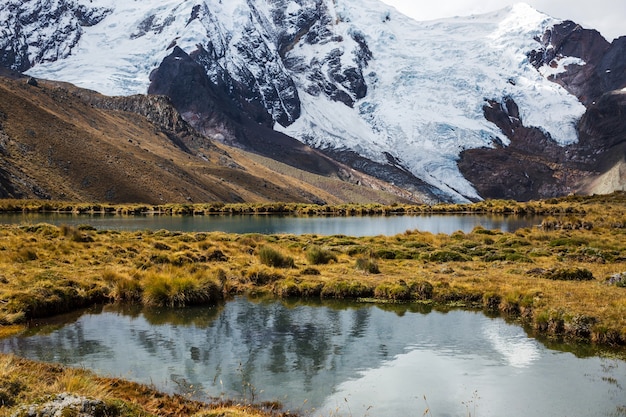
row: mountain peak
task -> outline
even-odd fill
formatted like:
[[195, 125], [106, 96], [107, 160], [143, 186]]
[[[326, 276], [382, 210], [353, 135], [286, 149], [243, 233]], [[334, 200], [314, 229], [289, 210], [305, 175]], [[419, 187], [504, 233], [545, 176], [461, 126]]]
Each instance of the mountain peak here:
[[540, 14], [545, 15], [526, 2], [518, 2], [507, 7], [507, 9], [512, 13], [523, 16], [525, 15]]

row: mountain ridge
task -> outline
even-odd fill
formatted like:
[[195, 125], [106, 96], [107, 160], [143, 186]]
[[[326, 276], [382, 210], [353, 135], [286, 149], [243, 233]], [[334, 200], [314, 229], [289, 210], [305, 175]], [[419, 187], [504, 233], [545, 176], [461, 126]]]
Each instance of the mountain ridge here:
[[[109, 0], [59, 0], [57, 4], [66, 6], [53, 23], [59, 28], [78, 27], [75, 31], [63, 30], [53, 51], [69, 52], [65, 57], [34, 62], [28, 73], [35, 76], [59, 77], [72, 82], [74, 76], [102, 91], [117, 86], [117, 91], [167, 94], [184, 119], [208, 138], [284, 161], [296, 168], [308, 151], [289, 138], [293, 138], [334, 160], [389, 183], [416, 201], [466, 201], [497, 196], [518, 199], [541, 198], [588, 190], [588, 181], [606, 173], [608, 156], [594, 156], [591, 148], [604, 142], [580, 134], [581, 121], [603, 95], [626, 86], [624, 37], [609, 43], [598, 33], [567, 21], [556, 20], [522, 3], [493, 13], [418, 23], [376, 0], [313, 0], [234, 1], [223, 4], [212, 0], [192, 2], [164, 1], [156, 8], [152, 2], [120, 6]], [[620, 108], [616, 101], [607, 100], [615, 107], [601, 110], [611, 117]], [[5, 33], [0, 46], [20, 43]], [[14, 47], [4, 58], [19, 55], [20, 48]], [[522, 170], [530, 160], [534, 165], [531, 173]], [[601, 152], [622, 151], [617, 144]], [[25, 59], [3, 60], [5, 66]], [[515, 108], [515, 124], [507, 112]], [[16, 11], [20, 2], [8, 1]], [[37, 14], [27, 7], [22, 12]], [[496, 161], [510, 161], [499, 167]]]
[[[41, 80], [33, 81], [17, 73], [0, 69], [0, 197], [123, 203], [134, 202], [151, 204], [219, 201], [224, 202], [249, 202], [288, 201], [336, 204], [348, 201], [363, 202], [376, 201], [389, 203], [410, 201], [386, 190], [387, 184], [351, 171], [348, 167], [335, 165], [332, 175], [322, 176], [293, 168], [288, 169], [273, 161], [265, 161], [247, 152], [215, 143], [199, 134], [184, 121], [166, 96], [145, 96], [108, 97], [64, 83]], [[339, 178], [352, 176], [352, 182]]]

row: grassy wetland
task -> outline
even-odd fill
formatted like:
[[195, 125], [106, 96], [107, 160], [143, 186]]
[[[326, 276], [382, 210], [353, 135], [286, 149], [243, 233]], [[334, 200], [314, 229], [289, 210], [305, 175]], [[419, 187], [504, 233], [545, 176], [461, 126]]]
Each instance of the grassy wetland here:
[[[467, 212], [478, 213], [545, 214], [541, 227], [523, 229], [509, 233], [477, 227], [469, 233], [457, 232], [450, 235], [411, 231], [396, 235], [355, 238], [351, 236], [231, 234], [216, 232], [131, 231], [127, 232], [96, 230], [88, 225], [75, 227], [40, 224], [0, 227], [0, 338], [21, 331], [30, 319], [47, 317], [100, 303], [117, 302], [176, 307], [213, 304], [238, 294], [287, 298], [356, 299], [368, 302], [410, 302], [481, 309], [516, 321], [537, 334], [561, 340], [585, 341], [600, 347], [621, 347], [626, 344], [626, 194], [620, 193], [607, 196], [573, 197], [536, 202], [489, 201], [468, 205], [414, 206], [317, 206], [289, 204], [244, 205], [114, 206], [6, 200], [0, 204], [0, 211], [48, 211], [189, 214], [276, 212], [299, 214], [335, 214], [339, 215]], [[104, 400], [103, 415], [156, 415], [241, 416], [281, 414], [270, 405], [261, 408], [224, 403], [209, 405], [165, 395], [125, 381], [100, 378], [88, 372], [35, 363], [8, 355], [0, 356], [0, 415], [20, 414], [20, 405], [45, 402], [48, 396], [64, 392]]]

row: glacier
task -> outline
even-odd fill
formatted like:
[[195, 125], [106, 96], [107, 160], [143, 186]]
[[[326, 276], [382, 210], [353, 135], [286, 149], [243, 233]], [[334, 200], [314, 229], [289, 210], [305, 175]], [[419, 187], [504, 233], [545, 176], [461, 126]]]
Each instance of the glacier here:
[[[424, 21], [413, 20], [378, 0], [215, 0], [193, 1], [169, 0], [67, 0], [86, 9], [105, 11], [97, 23], [79, 28], [80, 32], [59, 59], [36, 59], [39, 51], [33, 50], [29, 76], [70, 82], [108, 95], [146, 94], [152, 72], [176, 45], [189, 54], [205, 49], [215, 58], [215, 66], [204, 65], [212, 80], [227, 72], [235, 80], [251, 83], [243, 78], [253, 76], [253, 87], [276, 122], [274, 128], [315, 148], [349, 150], [383, 165], [392, 162], [442, 191], [453, 200], [463, 202], [482, 198], [463, 176], [455, 165], [462, 150], [508, 143], [506, 137], [482, 115], [488, 100], [512, 99], [517, 103], [524, 125], [539, 127], [561, 146], [578, 141], [575, 126], [586, 108], [562, 87], [546, 79], [572, 65], [586, 65], [583, 61], [560, 56], [559, 68], [536, 70], [530, 63], [526, 54], [539, 46], [537, 39], [550, 27], [561, 22], [522, 3], [488, 14]], [[362, 77], [365, 86], [356, 86], [344, 74], [356, 74], [355, 79]], [[295, 97], [300, 101], [299, 111], [295, 111], [286, 104]]]

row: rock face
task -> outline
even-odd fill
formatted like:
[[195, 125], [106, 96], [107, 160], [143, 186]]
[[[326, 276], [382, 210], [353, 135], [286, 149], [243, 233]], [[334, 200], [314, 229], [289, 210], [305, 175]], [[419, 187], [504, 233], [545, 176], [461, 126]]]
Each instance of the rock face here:
[[233, 144], [237, 141], [236, 128], [245, 119], [251, 119], [260, 125], [270, 128], [273, 124], [273, 120], [270, 114], [261, 106], [253, 101], [247, 102], [243, 96], [233, 97], [228, 95], [221, 89], [220, 85], [212, 83], [201, 65], [195, 61], [179, 47], [174, 47], [172, 53], [163, 60], [158, 68], [151, 73], [151, 83], [148, 90], [149, 94], [167, 96], [186, 120], [200, 132], [210, 137], [221, 137], [223, 142]]
[[[484, 107], [484, 114], [486, 118], [496, 124], [510, 141], [508, 147], [497, 146], [493, 149], [477, 149], [464, 151], [459, 162], [460, 171], [476, 186], [482, 197], [509, 198], [523, 200], [552, 197], [574, 192], [595, 192], [588, 184], [596, 178], [610, 171], [624, 160], [626, 145], [626, 92], [621, 90], [626, 86], [626, 37], [617, 38], [613, 43], [607, 42], [597, 31], [585, 29], [571, 21], [566, 21], [547, 30], [539, 40], [543, 46], [528, 53], [528, 57], [537, 69], [547, 74], [548, 79], [561, 85], [577, 97], [588, 108], [577, 124], [578, 142], [564, 147], [557, 146], [541, 129], [524, 126], [515, 102], [510, 96], [500, 100], [490, 100]], [[624, 189], [619, 179], [612, 187], [601, 191], [609, 192], [615, 189]]]
[[566, 194], [571, 191], [567, 183], [559, 179], [554, 169], [555, 164], [561, 164], [562, 148], [548, 138], [540, 129], [533, 127], [525, 127], [513, 99], [509, 97], [500, 102], [490, 100], [484, 107], [485, 117], [497, 125], [510, 141], [509, 145], [496, 144], [496, 148], [488, 148], [467, 150], [462, 153], [458, 164], [461, 171], [474, 185], [482, 196], [493, 198], [511, 198], [519, 200], [529, 200], [540, 196], [544, 198]]
[[594, 30], [584, 29], [579, 25], [571, 21], [566, 21], [548, 29], [540, 40], [542, 47], [529, 52], [528, 56], [534, 66], [538, 69], [546, 65], [555, 69], [565, 57], [578, 57], [584, 65], [566, 65], [565, 71], [547, 75], [549, 79], [563, 86], [569, 91], [580, 99], [582, 103], [588, 106], [606, 92], [626, 87], [626, 62], [624, 58], [626, 51], [626, 37], [621, 37], [610, 43], [603, 38], [600, 33]]
[[504, 103], [491, 101], [484, 107], [485, 117], [497, 124], [510, 141], [509, 146], [467, 150], [463, 152], [458, 163], [461, 171], [476, 187], [482, 196], [492, 198], [510, 198], [521, 200], [548, 198], [574, 193], [610, 192], [625, 188], [621, 180], [613, 181], [613, 186], [594, 189], [589, 184], [622, 163], [626, 155], [626, 121], [623, 116], [626, 111], [626, 92], [618, 90], [606, 93], [592, 103], [578, 124], [579, 138], [578, 142], [564, 147], [558, 146], [541, 129], [524, 126], [523, 120], [516, 116], [514, 101], [510, 98], [505, 99]]

